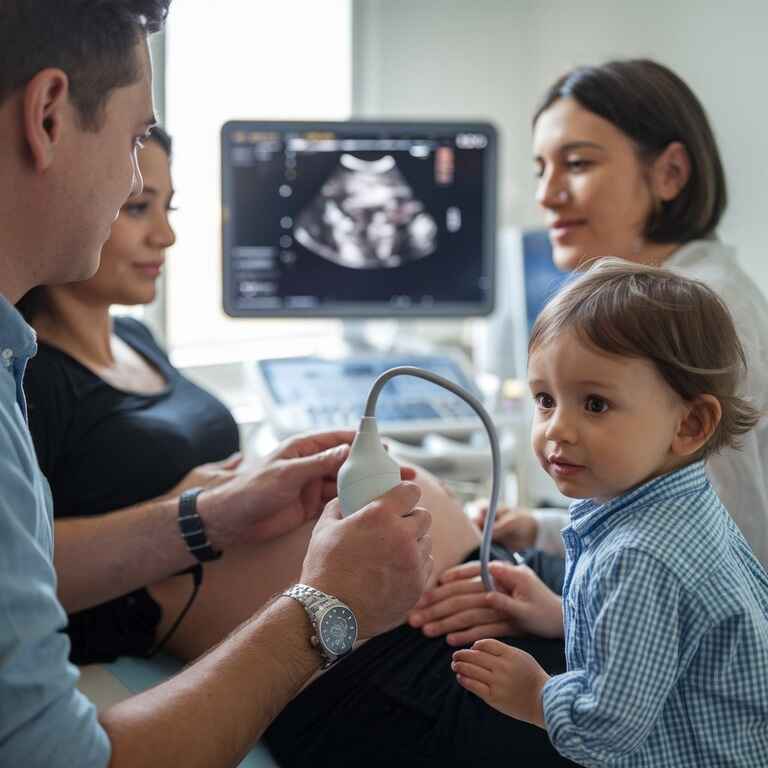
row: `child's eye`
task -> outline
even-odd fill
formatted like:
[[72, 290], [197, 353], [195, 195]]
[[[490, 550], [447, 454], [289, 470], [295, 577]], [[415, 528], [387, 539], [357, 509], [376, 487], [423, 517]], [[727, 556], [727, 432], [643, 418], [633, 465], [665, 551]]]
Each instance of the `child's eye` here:
[[546, 410], [550, 409], [555, 406], [554, 400], [549, 394], [545, 393], [539, 393], [534, 396], [534, 400], [536, 404], [539, 409]]
[[608, 408], [608, 403], [603, 398], [596, 396], [589, 396], [585, 402], [585, 408], [588, 412], [597, 414], [605, 412]]

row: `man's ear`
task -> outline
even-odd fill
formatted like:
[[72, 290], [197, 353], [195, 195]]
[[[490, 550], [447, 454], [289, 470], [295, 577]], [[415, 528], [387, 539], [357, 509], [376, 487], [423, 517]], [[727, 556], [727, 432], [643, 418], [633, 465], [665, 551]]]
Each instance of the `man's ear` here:
[[38, 172], [44, 171], [52, 164], [55, 152], [61, 140], [64, 122], [71, 113], [72, 107], [69, 101], [69, 80], [65, 72], [59, 69], [49, 68], [37, 73], [26, 85], [24, 89], [23, 109], [24, 133], [34, 168]]
[[664, 202], [674, 200], [682, 191], [690, 179], [691, 167], [690, 159], [685, 145], [680, 142], [672, 142], [665, 149], [654, 161], [652, 165], [652, 189], [655, 199]]
[[702, 394], [692, 401], [684, 404], [685, 411], [672, 442], [671, 450], [676, 456], [683, 457], [691, 456], [701, 449], [713, 435], [722, 417], [722, 408], [718, 399], [714, 395]]

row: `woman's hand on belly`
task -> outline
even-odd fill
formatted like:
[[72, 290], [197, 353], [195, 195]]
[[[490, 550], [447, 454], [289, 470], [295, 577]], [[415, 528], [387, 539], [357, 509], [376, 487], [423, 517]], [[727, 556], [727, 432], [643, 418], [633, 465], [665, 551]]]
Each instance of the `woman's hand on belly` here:
[[445, 635], [449, 645], [460, 646], [485, 638], [529, 634], [550, 638], [563, 637], [562, 599], [549, 589], [530, 568], [497, 561], [489, 564], [498, 590], [488, 593], [480, 582], [480, 562], [468, 563], [451, 568], [439, 576], [438, 586], [426, 592], [408, 616], [409, 623], [431, 637]]

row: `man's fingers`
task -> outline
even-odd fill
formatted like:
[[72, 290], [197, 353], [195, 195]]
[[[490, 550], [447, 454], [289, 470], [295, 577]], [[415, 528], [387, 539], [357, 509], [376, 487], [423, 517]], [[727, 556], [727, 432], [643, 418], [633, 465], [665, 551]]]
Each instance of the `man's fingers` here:
[[294, 456], [306, 456], [310, 455], [345, 444], [350, 445], [354, 440], [356, 433], [350, 430], [334, 430], [332, 431], [320, 432], [292, 439], [286, 445], [286, 450], [290, 450]]
[[417, 539], [417, 546], [421, 562], [425, 561], [432, 555], [433, 541], [429, 531]]
[[434, 558], [431, 551], [425, 557], [422, 566], [422, 578], [424, 583], [427, 582], [434, 568]]
[[364, 507], [362, 511], [376, 511], [385, 505], [394, 510], [396, 514], [402, 517], [406, 515], [412, 511], [421, 496], [421, 490], [417, 484], [410, 482], [402, 482], [388, 491], [379, 498], [374, 500]]
[[389, 514], [401, 518], [403, 527], [413, 538], [418, 539], [425, 535], [431, 526], [431, 515], [426, 509], [415, 506], [421, 495], [421, 490], [417, 484], [409, 482], [401, 482], [381, 496], [373, 500], [352, 515], [376, 517], [381, 514]]
[[320, 521], [329, 519], [340, 520], [342, 519], [341, 506], [337, 497], [327, 503], [319, 519]]
[[416, 476], [416, 471], [411, 467], [405, 466], [401, 466], [400, 470], [401, 476], [401, 480], [406, 481], [412, 481]]
[[413, 530], [412, 532], [416, 539], [420, 539], [426, 535], [431, 529], [432, 518], [431, 514], [426, 508], [416, 506], [407, 519]]
[[321, 498], [324, 503], [330, 501], [338, 495], [338, 490], [336, 480], [323, 480], [321, 491]]
[[296, 458], [288, 458], [284, 459], [286, 471], [290, 471], [291, 481], [299, 487], [312, 480], [327, 478], [331, 476], [335, 476], [341, 466], [348, 456], [349, 448], [348, 444], [341, 444], [313, 454]]

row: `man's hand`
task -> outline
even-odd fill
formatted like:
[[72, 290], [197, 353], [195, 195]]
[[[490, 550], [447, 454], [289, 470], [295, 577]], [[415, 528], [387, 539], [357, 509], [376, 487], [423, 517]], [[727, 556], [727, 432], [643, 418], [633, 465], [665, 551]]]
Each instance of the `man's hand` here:
[[480, 564], [476, 562], [463, 564], [450, 569], [441, 575], [438, 586], [423, 595], [409, 616], [409, 623], [428, 636], [447, 635], [446, 641], [453, 646], [465, 645], [481, 638], [528, 634], [549, 638], [563, 637], [562, 599], [549, 589], [530, 568], [496, 561], [489, 564], [496, 586], [496, 591], [487, 593], [480, 580]]
[[[538, 533], [538, 522], [528, 509], [521, 507], [510, 508], [506, 506], [502, 506], [497, 509], [493, 530], [493, 540], [502, 544], [512, 551], [524, 550], [534, 546]], [[474, 505], [470, 512], [470, 517], [481, 530], [483, 529], [488, 510], [487, 500]]]
[[242, 455], [239, 451], [221, 461], [207, 463], [194, 468], [188, 472], [180, 482], [161, 498], [179, 497], [184, 491], [194, 487], [212, 488], [230, 480], [235, 476], [242, 463]]
[[266, 541], [284, 534], [319, 515], [327, 501], [336, 496], [336, 479], [339, 468], [347, 457], [354, 431], [338, 431], [310, 435], [291, 439], [280, 445], [254, 472], [233, 472], [228, 481], [202, 493], [198, 499], [198, 508], [205, 523], [208, 537], [214, 549], [226, 550], [230, 545]]
[[360, 639], [366, 639], [399, 625], [422, 592], [433, 567], [431, 537], [429, 533], [432, 518], [425, 509], [413, 506], [419, 501], [420, 491], [416, 484], [402, 483], [351, 516], [342, 519], [338, 498], [329, 504], [315, 527], [302, 568], [301, 582], [338, 597], [352, 608], [358, 619]]
[[550, 678], [532, 656], [522, 650], [510, 647], [496, 640], [487, 639], [476, 642], [471, 649], [458, 650], [453, 656], [452, 668], [457, 675], [457, 681], [466, 689], [478, 696], [490, 706], [506, 715], [545, 728], [542, 700], [542, 689]]

